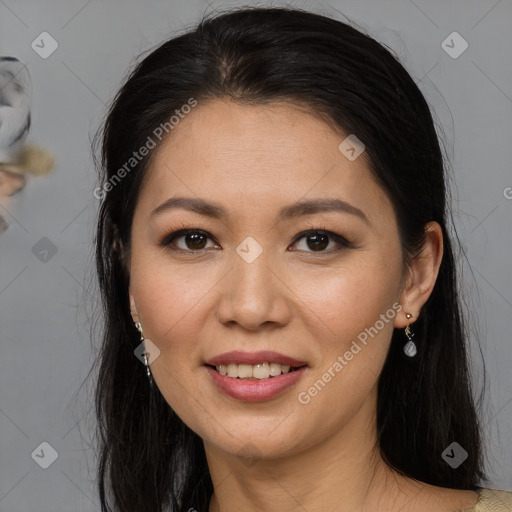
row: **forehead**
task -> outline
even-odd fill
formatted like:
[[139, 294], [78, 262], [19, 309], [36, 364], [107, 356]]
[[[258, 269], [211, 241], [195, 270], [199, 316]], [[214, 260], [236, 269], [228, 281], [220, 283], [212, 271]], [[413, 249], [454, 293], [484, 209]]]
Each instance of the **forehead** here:
[[247, 211], [278, 209], [283, 205], [310, 197], [336, 198], [352, 202], [356, 206], [367, 211], [380, 208], [391, 208], [384, 192], [375, 180], [368, 166], [365, 153], [351, 162], [338, 148], [347, 135], [336, 131], [319, 117], [287, 103], [274, 103], [262, 105], [244, 105], [224, 100], [211, 100], [197, 105], [190, 113], [183, 117], [157, 149], [140, 196], [144, 209], [155, 206], [173, 195], [206, 197], [225, 204], [227, 210], [240, 215]]
[[220, 171], [219, 165], [230, 172], [245, 173], [249, 163], [257, 165], [258, 172], [282, 178], [288, 168], [295, 167], [298, 172], [308, 167], [308, 163], [329, 165], [336, 154], [340, 136], [335, 134], [327, 124], [292, 104], [284, 102], [258, 105], [246, 105], [223, 100], [211, 100], [198, 106], [175, 126], [169, 138], [158, 150], [157, 160], [169, 160], [173, 155], [178, 158], [193, 149], [193, 153], [187, 156], [195, 161], [201, 160], [205, 169], [216, 169]]

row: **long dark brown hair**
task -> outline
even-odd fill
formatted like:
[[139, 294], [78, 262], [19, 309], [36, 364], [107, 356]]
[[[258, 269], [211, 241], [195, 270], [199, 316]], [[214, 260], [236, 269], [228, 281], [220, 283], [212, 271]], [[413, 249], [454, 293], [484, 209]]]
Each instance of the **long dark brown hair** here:
[[[450, 488], [476, 490], [483, 478], [481, 436], [468, 368], [466, 338], [454, 258], [455, 237], [450, 234], [446, 167], [431, 112], [417, 85], [389, 50], [350, 24], [299, 9], [283, 8], [246, 8], [203, 18], [197, 27], [160, 45], [135, 66], [116, 96], [95, 142], [100, 147], [99, 168], [101, 193], [96, 238], [96, 264], [103, 309], [102, 346], [97, 362], [99, 369], [95, 396], [99, 445], [98, 480], [102, 511], [139, 512], [207, 510], [213, 488], [201, 438], [189, 429], [166, 402], [157, 387], [150, 389], [144, 368], [133, 352], [141, 340], [130, 314], [126, 257], [129, 253], [132, 221], [139, 190], [152, 156], [144, 157], [122, 180], [113, 181], [132, 156], [174, 112], [193, 98], [200, 102], [221, 97], [245, 104], [284, 101], [306, 105], [346, 133], [354, 133], [364, 143], [372, 171], [392, 202], [396, 214], [405, 262], [411, 259], [423, 244], [425, 223], [436, 220], [443, 229], [444, 252], [436, 285], [414, 326], [419, 349], [416, 358], [405, 357], [403, 332], [395, 329], [387, 358], [379, 378], [377, 421], [379, 447], [384, 460], [398, 472], [427, 483]], [[440, 455], [455, 440], [469, 453], [466, 461], [454, 470]]]

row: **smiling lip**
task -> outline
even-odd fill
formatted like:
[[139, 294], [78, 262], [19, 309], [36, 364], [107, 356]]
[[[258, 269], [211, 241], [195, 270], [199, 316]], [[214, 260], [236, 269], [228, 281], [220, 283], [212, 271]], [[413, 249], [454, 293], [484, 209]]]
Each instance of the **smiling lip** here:
[[278, 363], [282, 365], [287, 365], [297, 367], [306, 365], [305, 361], [300, 361], [291, 357], [272, 351], [247, 352], [241, 351], [234, 351], [230, 352], [224, 353], [207, 360], [205, 364], [208, 365], [216, 366], [232, 364], [240, 364], [257, 365], [265, 362], [272, 363]]
[[[241, 351], [233, 351], [218, 355], [208, 360], [204, 365], [216, 385], [217, 389], [236, 399], [251, 402], [256, 402], [268, 400], [282, 393], [298, 381], [302, 376], [308, 365], [303, 361], [272, 351], [247, 352]], [[264, 379], [245, 379], [233, 378], [226, 375], [221, 375], [215, 368], [221, 365], [238, 364], [256, 365], [262, 363], [276, 363], [297, 368], [293, 371]]]
[[299, 380], [307, 369], [307, 367], [303, 366], [294, 371], [265, 379], [260, 380], [256, 379], [243, 379], [233, 378], [226, 375], [222, 375], [210, 366], [204, 366], [210, 375], [217, 389], [236, 399], [248, 402], [258, 402], [268, 400], [282, 393], [289, 388]]

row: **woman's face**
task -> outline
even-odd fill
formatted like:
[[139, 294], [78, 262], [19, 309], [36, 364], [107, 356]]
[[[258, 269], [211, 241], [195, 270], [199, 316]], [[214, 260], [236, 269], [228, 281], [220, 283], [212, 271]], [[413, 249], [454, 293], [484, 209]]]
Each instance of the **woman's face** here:
[[[142, 323], [145, 338], [151, 340], [161, 352], [151, 365], [153, 377], [165, 399], [187, 425], [209, 445], [232, 454], [282, 456], [302, 450], [331, 436], [371, 422], [376, 404], [376, 383], [385, 359], [394, 325], [403, 327], [405, 306], [401, 312], [403, 269], [397, 225], [392, 205], [368, 169], [364, 151], [360, 156], [347, 145], [327, 124], [284, 103], [264, 106], [243, 106], [227, 101], [216, 100], [199, 105], [176, 125], [167, 140], [159, 147], [138, 200], [133, 220], [130, 268], [130, 296], [134, 318]], [[271, 377], [252, 382], [218, 374], [205, 364], [213, 358], [230, 351], [273, 351], [307, 364], [296, 376]], [[153, 210], [169, 199], [178, 197], [210, 203], [222, 209], [225, 215], [219, 218], [181, 207]], [[340, 209], [293, 208], [298, 202], [340, 200]], [[170, 239], [169, 234], [184, 229], [198, 232]], [[276, 363], [278, 356], [268, 354], [262, 362]], [[217, 386], [219, 381], [228, 382], [229, 393]], [[253, 371], [264, 376], [265, 364]], [[276, 389], [278, 380], [289, 386]]]

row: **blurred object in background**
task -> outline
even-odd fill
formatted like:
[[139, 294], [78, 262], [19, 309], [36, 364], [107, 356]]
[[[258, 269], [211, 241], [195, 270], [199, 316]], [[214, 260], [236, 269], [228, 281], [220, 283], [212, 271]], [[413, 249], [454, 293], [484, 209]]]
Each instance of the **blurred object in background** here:
[[[31, 113], [32, 83], [27, 67], [15, 57], [0, 57], [0, 206], [6, 209], [10, 203], [8, 198], [24, 188], [26, 181], [25, 174], [30, 173], [37, 176], [42, 176], [51, 172], [54, 166], [54, 160], [51, 154], [44, 149], [34, 145], [25, 144], [31, 121]], [[0, 209], [0, 234], [8, 228], [8, 223], [2, 215]]]
[[14, 57], [0, 57], [0, 162], [13, 162], [16, 150], [20, 147], [30, 128], [30, 112], [32, 89], [30, 76], [27, 67]]

